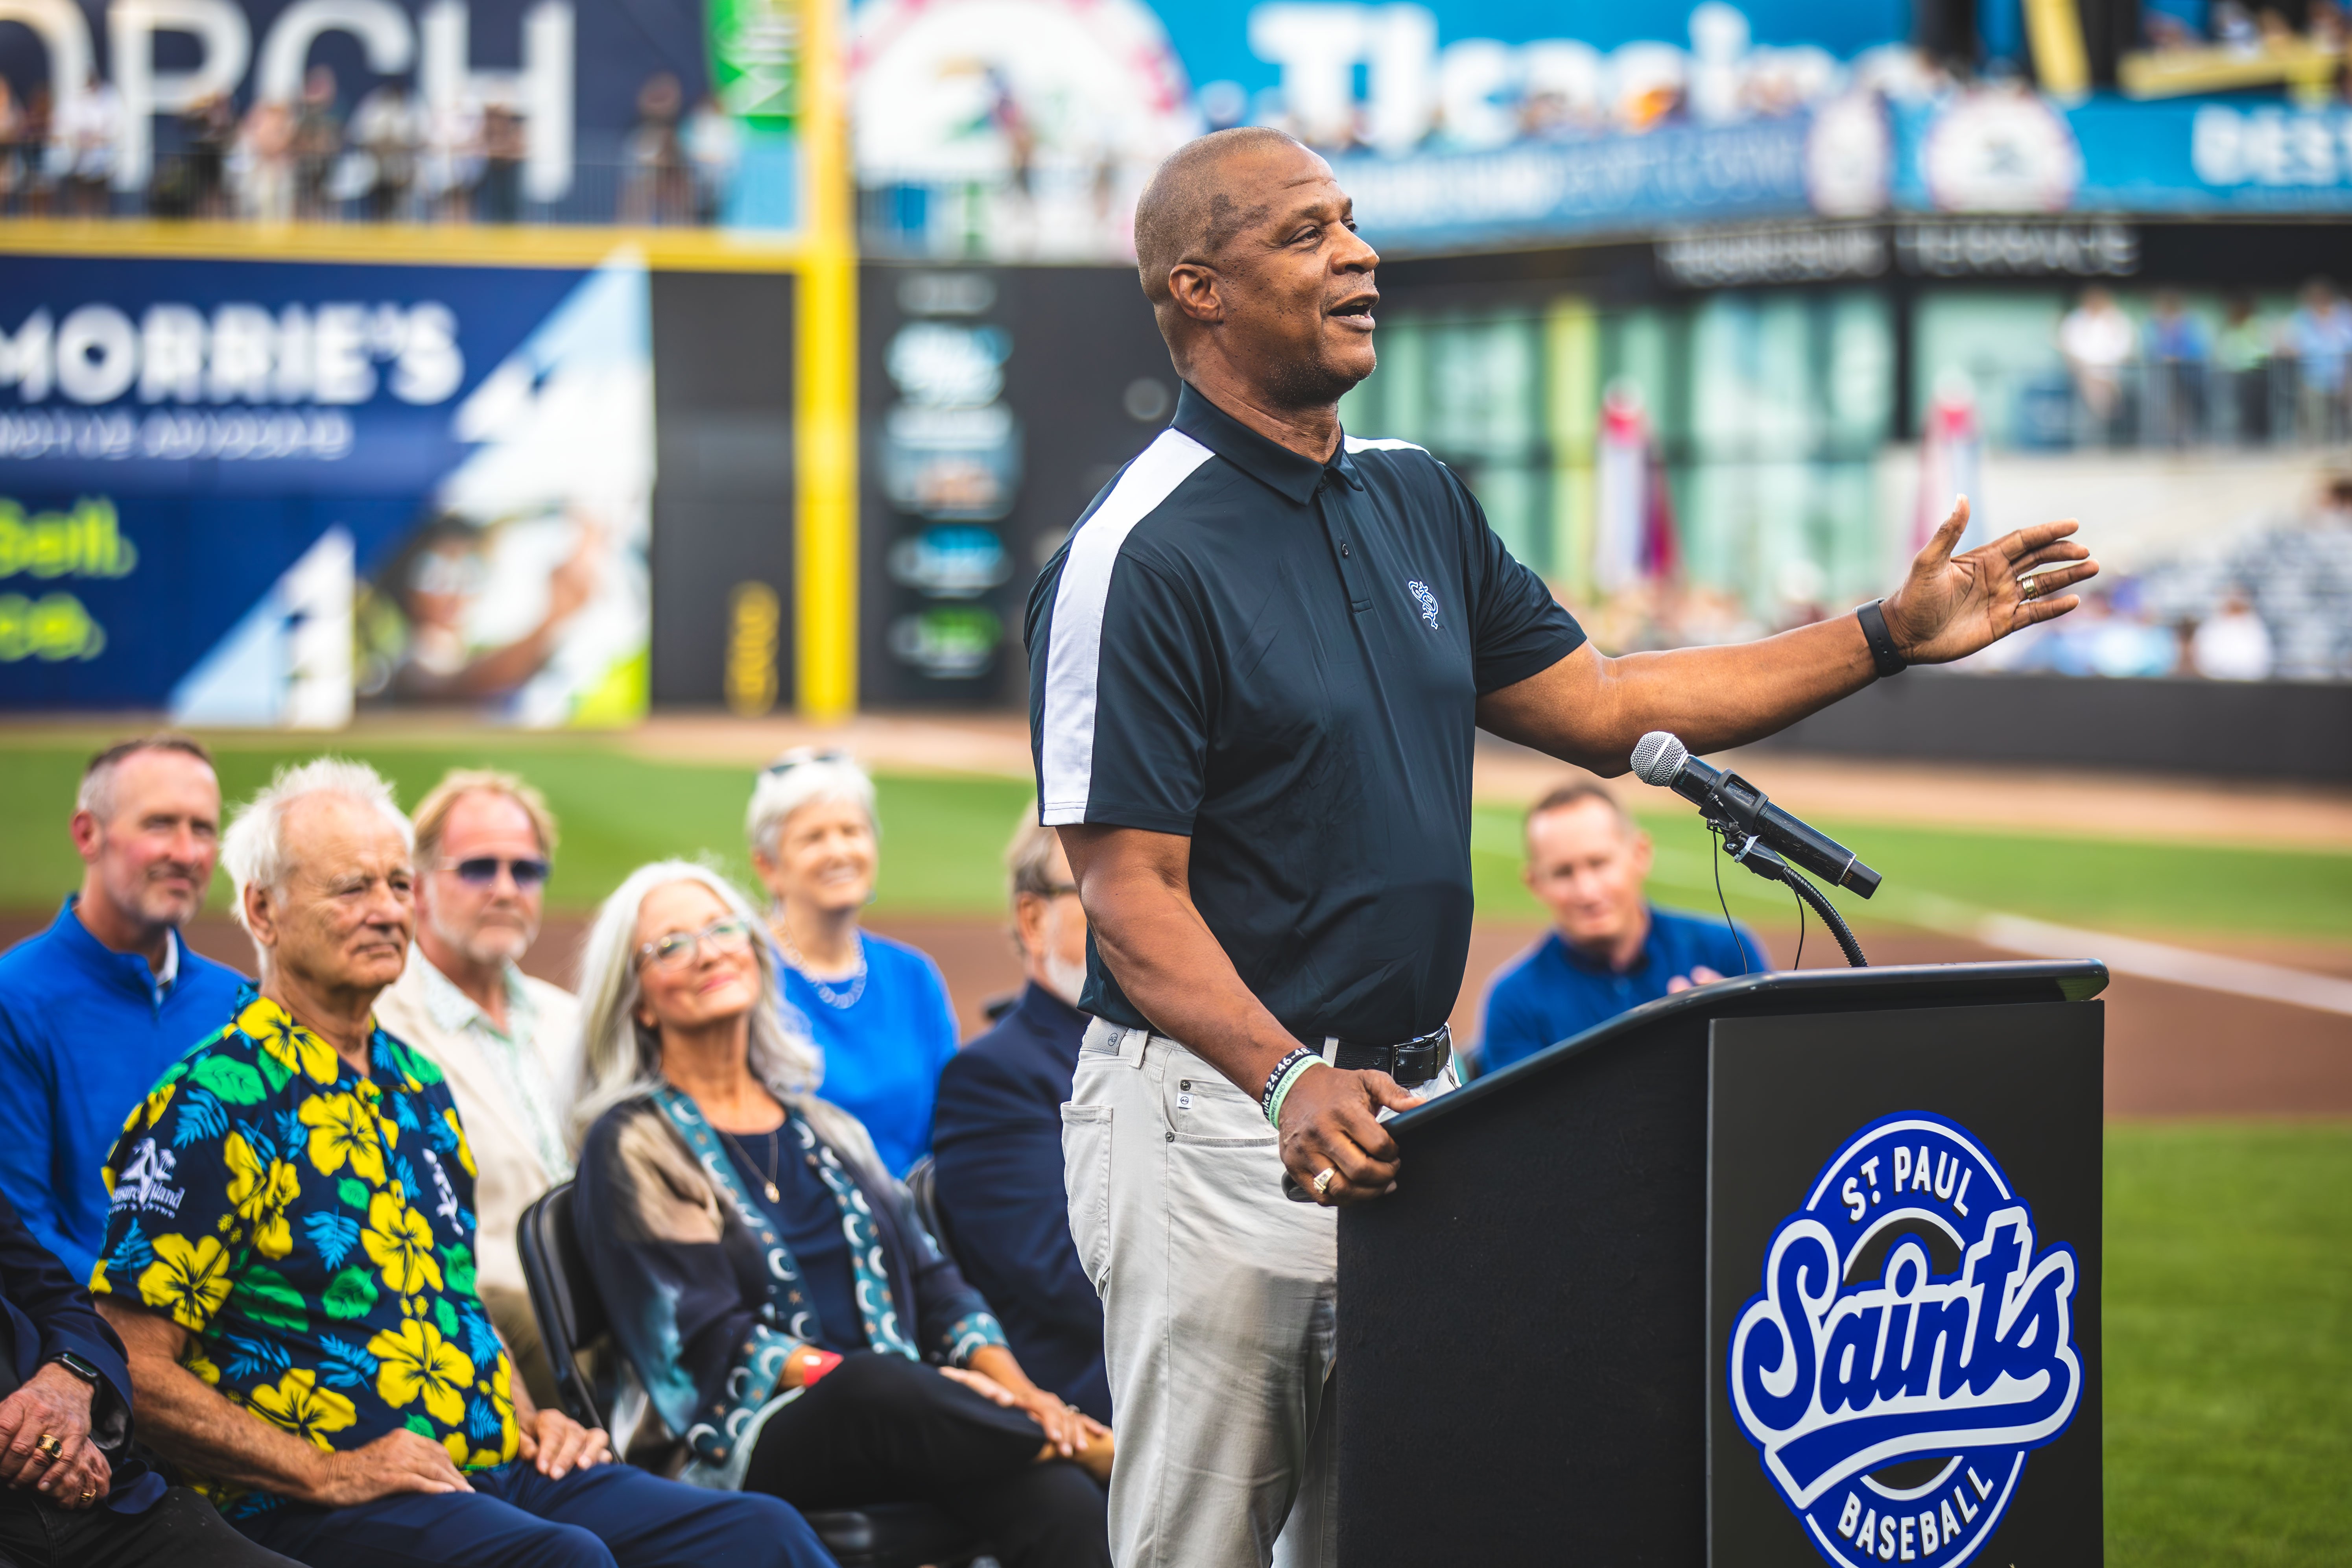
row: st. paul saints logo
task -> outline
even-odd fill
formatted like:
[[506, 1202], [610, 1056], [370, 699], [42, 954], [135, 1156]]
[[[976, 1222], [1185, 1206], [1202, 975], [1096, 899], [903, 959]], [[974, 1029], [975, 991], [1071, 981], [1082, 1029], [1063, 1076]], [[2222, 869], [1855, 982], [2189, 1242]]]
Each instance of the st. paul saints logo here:
[[2037, 1248], [2030, 1207], [1969, 1133], [1947, 1119], [1914, 1111], [1867, 1127], [1828, 1163], [1800, 1209], [1779, 1226], [1768, 1248], [1760, 1291], [1744, 1307], [1732, 1337], [1727, 1372], [1732, 1406], [1769, 1479], [1824, 1558], [1845, 1568], [1896, 1560], [1958, 1568], [1990, 1540], [2018, 1486], [2029, 1452], [2063, 1433], [2075, 1412], [2083, 1379], [2072, 1328], [2077, 1263], [2063, 1242]]

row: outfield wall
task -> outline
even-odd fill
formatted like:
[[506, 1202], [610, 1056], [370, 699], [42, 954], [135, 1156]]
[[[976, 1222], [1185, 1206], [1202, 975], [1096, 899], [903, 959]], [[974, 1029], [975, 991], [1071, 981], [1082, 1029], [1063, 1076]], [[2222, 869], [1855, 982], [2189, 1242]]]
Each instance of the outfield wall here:
[[1763, 742], [1769, 748], [1835, 755], [2160, 771], [2241, 778], [2352, 784], [2352, 684], [2271, 682], [2240, 684], [2184, 679], [2102, 679], [2037, 675], [1968, 675], [1916, 670], [1877, 683]]

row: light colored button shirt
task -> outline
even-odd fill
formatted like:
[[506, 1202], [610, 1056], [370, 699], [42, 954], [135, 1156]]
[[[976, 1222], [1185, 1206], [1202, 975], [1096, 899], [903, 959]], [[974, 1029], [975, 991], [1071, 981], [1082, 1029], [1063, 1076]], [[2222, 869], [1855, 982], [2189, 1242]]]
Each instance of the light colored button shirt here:
[[444, 1071], [475, 1158], [478, 1284], [483, 1289], [525, 1290], [514, 1234], [522, 1211], [556, 1183], [569, 1179], [573, 1169], [562, 1128], [580, 1058], [580, 1010], [572, 994], [506, 966], [508, 1028], [500, 1031], [474, 1001], [413, 947], [404, 975], [377, 1001], [376, 1018], [386, 1031], [423, 1053]]

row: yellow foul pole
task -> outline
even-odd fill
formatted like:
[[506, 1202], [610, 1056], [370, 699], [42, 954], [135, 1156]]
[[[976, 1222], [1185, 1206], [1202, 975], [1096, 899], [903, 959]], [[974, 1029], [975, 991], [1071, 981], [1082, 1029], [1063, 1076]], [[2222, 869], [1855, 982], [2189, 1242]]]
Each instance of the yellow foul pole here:
[[856, 707], [858, 587], [857, 361], [856, 265], [848, 159], [844, 38], [846, 0], [805, 0], [802, 91], [805, 185], [805, 245], [797, 278], [795, 600], [797, 704], [804, 716], [823, 722], [845, 719]]

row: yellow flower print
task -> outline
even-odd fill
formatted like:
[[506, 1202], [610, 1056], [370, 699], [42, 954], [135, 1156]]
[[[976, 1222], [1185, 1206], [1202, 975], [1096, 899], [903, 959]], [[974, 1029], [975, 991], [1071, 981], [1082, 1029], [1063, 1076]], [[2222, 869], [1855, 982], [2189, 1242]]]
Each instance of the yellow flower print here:
[[156, 1258], [142, 1274], [138, 1282], [142, 1299], [148, 1306], [168, 1310], [174, 1321], [190, 1330], [203, 1331], [228, 1296], [233, 1283], [227, 1272], [228, 1253], [216, 1237], [205, 1237], [192, 1244], [183, 1236], [169, 1233], [158, 1236], [152, 1246]]
[[335, 1391], [318, 1387], [313, 1371], [296, 1368], [286, 1373], [276, 1387], [259, 1386], [249, 1392], [248, 1406], [268, 1420], [330, 1452], [332, 1447], [328, 1435], [352, 1426], [357, 1416], [353, 1401]]
[[291, 1073], [306, 1075], [319, 1083], [334, 1083], [340, 1072], [340, 1059], [333, 1048], [310, 1030], [296, 1023], [280, 1006], [266, 998], [257, 998], [239, 1015], [236, 1026]]
[[220, 1380], [220, 1369], [206, 1355], [200, 1342], [192, 1337], [188, 1342], [180, 1364], [209, 1386], [217, 1386]]
[[394, 1408], [403, 1408], [421, 1398], [427, 1415], [445, 1426], [461, 1427], [465, 1415], [464, 1394], [475, 1376], [474, 1362], [429, 1322], [410, 1318], [396, 1330], [381, 1331], [369, 1341], [367, 1350], [380, 1359], [376, 1385], [379, 1394]]
[[230, 1176], [226, 1194], [236, 1215], [249, 1224], [256, 1249], [267, 1258], [282, 1258], [291, 1251], [291, 1233], [285, 1211], [299, 1194], [294, 1166], [278, 1158], [263, 1162], [241, 1132], [231, 1132], [225, 1142], [224, 1152]]
[[444, 1279], [435, 1253], [432, 1229], [425, 1215], [407, 1205], [394, 1192], [378, 1192], [370, 1200], [367, 1229], [362, 1232], [361, 1241], [370, 1258], [380, 1267], [386, 1287], [402, 1295], [412, 1295], [427, 1286], [437, 1292], [444, 1288]]
[[145, 1098], [142, 1106], [135, 1107], [126, 1119], [122, 1131], [129, 1133], [139, 1125], [143, 1112], [144, 1125], [152, 1126], [159, 1121], [176, 1092], [177, 1079], [167, 1079], [153, 1089]]
[[457, 1137], [456, 1152], [460, 1164], [469, 1176], [478, 1176], [478, 1171], [455, 1106], [442, 1110], [442, 1119]]
[[308, 1146], [310, 1161], [320, 1174], [332, 1174], [349, 1163], [353, 1174], [379, 1186], [386, 1180], [383, 1147], [375, 1113], [349, 1092], [310, 1097], [299, 1107], [298, 1117], [310, 1130]]

